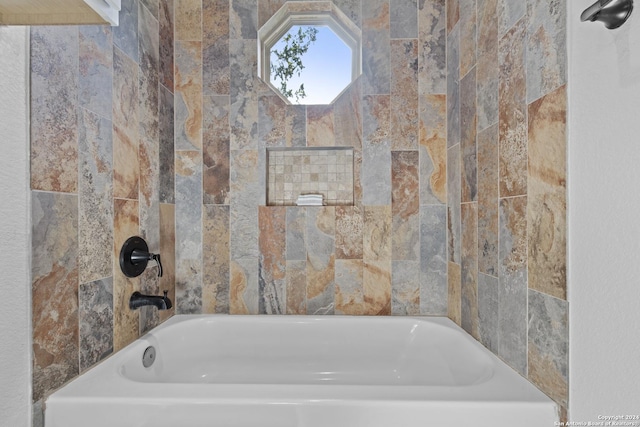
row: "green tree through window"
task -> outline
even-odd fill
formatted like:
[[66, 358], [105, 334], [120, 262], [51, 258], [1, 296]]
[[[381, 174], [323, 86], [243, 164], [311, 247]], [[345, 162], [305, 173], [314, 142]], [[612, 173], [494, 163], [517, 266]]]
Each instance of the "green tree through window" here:
[[291, 31], [287, 32], [284, 36], [273, 48], [271, 52], [272, 56], [270, 67], [271, 67], [271, 75], [276, 79], [280, 80], [280, 91], [286, 98], [291, 99], [294, 95], [297, 102], [306, 96], [303, 82], [297, 89], [288, 88], [287, 82], [295, 75], [300, 76], [301, 71], [305, 68], [302, 62], [302, 57], [316, 40], [318, 29], [312, 26], [308, 26], [304, 27], [300, 26], [297, 32]]

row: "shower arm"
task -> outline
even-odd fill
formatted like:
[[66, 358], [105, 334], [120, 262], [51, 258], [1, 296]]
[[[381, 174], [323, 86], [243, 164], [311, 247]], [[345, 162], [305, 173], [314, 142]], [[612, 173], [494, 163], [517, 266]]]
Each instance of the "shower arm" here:
[[602, 21], [607, 29], [614, 29], [620, 27], [629, 17], [633, 8], [633, 0], [596, 0], [595, 3], [583, 11], [580, 17], [582, 22], [589, 21]]
[[595, 3], [590, 6], [582, 12], [580, 18], [582, 22], [588, 21], [592, 22], [596, 20], [597, 14], [601, 12], [602, 10], [611, 0], [596, 0]]

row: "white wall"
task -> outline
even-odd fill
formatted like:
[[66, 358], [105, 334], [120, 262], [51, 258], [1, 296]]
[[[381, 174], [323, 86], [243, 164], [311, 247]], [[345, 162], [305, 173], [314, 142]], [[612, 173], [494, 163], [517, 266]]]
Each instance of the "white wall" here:
[[2, 303], [0, 307], [0, 427], [24, 427], [31, 425], [31, 411], [30, 407], [31, 393], [31, 353], [30, 298], [31, 294], [30, 265], [30, 216], [29, 181], [28, 72], [28, 27], [0, 27], [0, 299]]
[[640, 414], [640, 4], [636, 0], [636, 8], [628, 22], [617, 30], [606, 30], [601, 23], [579, 22], [580, 12], [594, 2], [590, 0], [568, 1], [569, 71], [569, 170], [568, 174], [570, 351], [569, 402], [570, 420], [575, 421], [598, 421], [598, 415]]

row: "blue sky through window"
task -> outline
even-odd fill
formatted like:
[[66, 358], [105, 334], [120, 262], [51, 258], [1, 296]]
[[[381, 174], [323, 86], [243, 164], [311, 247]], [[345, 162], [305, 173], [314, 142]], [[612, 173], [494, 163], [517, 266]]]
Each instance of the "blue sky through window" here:
[[[295, 91], [303, 82], [307, 96], [296, 103], [295, 97], [289, 99], [292, 104], [330, 104], [340, 92], [351, 83], [352, 65], [352, 51], [328, 26], [315, 26], [318, 30], [316, 40], [302, 57], [303, 68], [300, 78], [296, 75], [286, 83], [288, 88]], [[279, 40], [270, 51], [283, 49], [284, 43]], [[271, 82], [276, 88], [280, 88], [280, 81], [271, 75]], [[287, 33], [297, 33], [300, 26], [293, 26]], [[271, 52], [271, 59], [272, 63], [276, 61], [275, 55]]]

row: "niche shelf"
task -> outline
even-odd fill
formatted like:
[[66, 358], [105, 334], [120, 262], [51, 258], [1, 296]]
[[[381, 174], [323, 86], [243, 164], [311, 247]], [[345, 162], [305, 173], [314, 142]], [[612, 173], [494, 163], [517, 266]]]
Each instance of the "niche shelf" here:
[[352, 206], [354, 201], [353, 180], [353, 147], [296, 147], [294, 148], [267, 148], [267, 205], [274, 206], [295, 206], [298, 195], [313, 194], [322, 194], [326, 206]]

